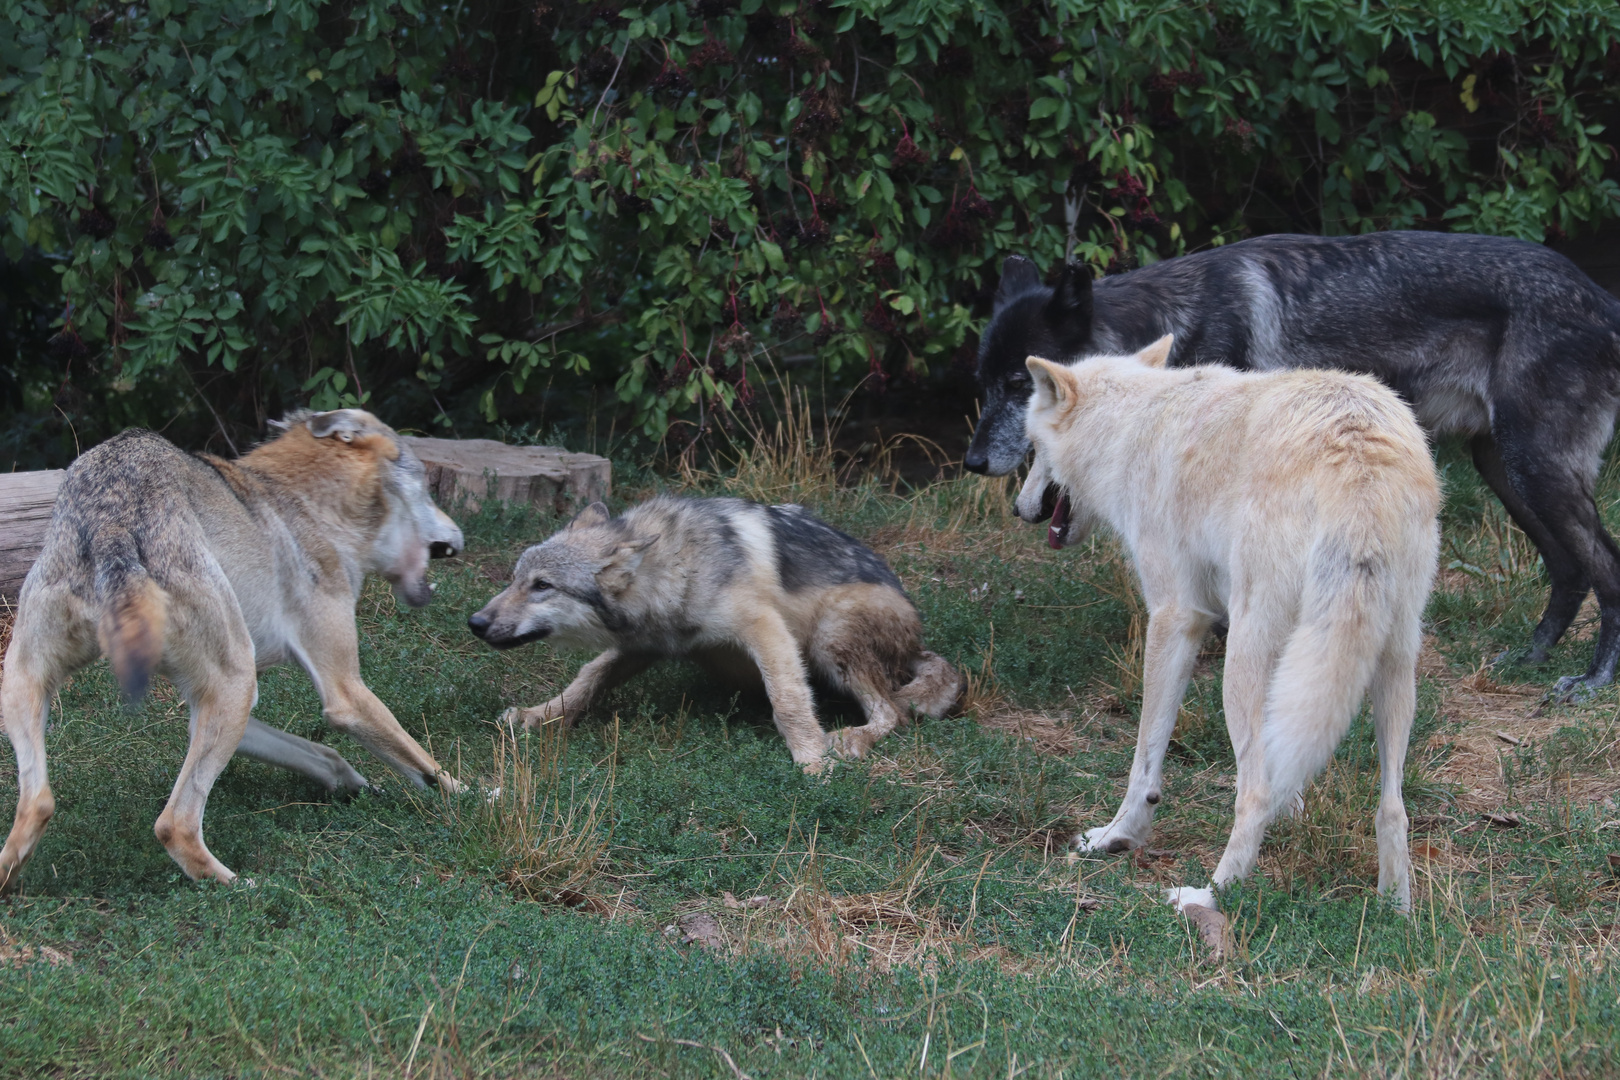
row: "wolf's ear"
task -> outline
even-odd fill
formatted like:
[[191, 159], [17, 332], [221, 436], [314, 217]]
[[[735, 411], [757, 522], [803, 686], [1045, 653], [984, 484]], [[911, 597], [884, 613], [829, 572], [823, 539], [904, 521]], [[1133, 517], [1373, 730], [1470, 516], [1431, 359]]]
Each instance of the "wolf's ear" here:
[[344, 409], [312, 414], [306, 422], [309, 429], [316, 438], [338, 437], [342, 442], [351, 442], [355, 436], [365, 429], [361, 415], [356, 410]]
[[645, 550], [657, 542], [659, 534], [648, 537], [638, 537], [618, 544], [599, 569], [596, 576], [598, 584], [608, 595], [621, 595], [629, 586], [642, 561]]
[[1031, 355], [1026, 360], [1026, 366], [1032, 378], [1034, 389], [1032, 404], [1034, 408], [1065, 407], [1078, 398], [1078, 388], [1074, 373], [1066, 367]]
[[1070, 262], [1065, 264], [1052, 296], [1045, 309], [1046, 318], [1059, 341], [1066, 347], [1079, 347], [1091, 336], [1093, 309], [1093, 276], [1090, 268], [1080, 263]]
[[1137, 355], [1137, 359], [1147, 366], [1155, 368], [1165, 368], [1174, 343], [1174, 334], [1166, 334], [1140, 351]]
[[1041, 284], [1040, 275], [1034, 263], [1029, 259], [1020, 255], [1011, 255], [1004, 262], [1002, 275], [994, 299], [994, 310], [1000, 310], [1013, 298], [1038, 288]]
[[571, 531], [604, 524], [611, 519], [611, 515], [605, 504], [599, 501], [590, 504], [571, 521], [564, 531]]

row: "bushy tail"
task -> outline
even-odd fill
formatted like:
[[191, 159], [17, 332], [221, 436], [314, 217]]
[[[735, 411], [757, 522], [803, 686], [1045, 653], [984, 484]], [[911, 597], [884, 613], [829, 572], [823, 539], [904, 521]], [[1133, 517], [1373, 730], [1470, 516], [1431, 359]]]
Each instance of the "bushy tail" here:
[[97, 628], [100, 646], [111, 662], [114, 674], [127, 704], [135, 705], [145, 698], [152, 674], [162, 657], [167, 619], [167, 593], [152, 580], [134, 552], [133, 543], [114, 541], [96, 552], [96, 586], [101, 613]]
[[1392, 593], [1399, 575], [1392, 573], [1384, 553], [1368, 554], [1332, 540], [1319, 540], [1309, 559], [1298, 620], [1272, 676], [1262, 734], [1274, 813], [1292, 804], [1308, 782], [1325, 767], [1355, 717], [1392, 630], [1396, 607]]

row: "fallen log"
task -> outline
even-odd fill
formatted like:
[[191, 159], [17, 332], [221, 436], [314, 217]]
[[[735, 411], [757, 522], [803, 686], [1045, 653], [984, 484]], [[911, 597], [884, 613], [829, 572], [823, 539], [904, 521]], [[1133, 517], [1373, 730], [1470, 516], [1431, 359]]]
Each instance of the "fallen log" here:
[[24, 472], [0, 473], [0, 600], [15, 605], [18, 591], [41, 549], [60, 483], [64, 474], [62, 469]]

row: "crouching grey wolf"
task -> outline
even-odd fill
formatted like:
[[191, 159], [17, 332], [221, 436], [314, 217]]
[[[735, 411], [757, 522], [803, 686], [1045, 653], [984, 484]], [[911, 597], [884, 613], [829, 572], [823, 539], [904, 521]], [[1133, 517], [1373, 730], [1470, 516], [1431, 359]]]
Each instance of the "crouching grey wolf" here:
[[1267, 236], [1155, 264], [1094, 283], [1086, 267], [1067, 267], [1055, 287], [1043, 286], [1033, 263], [1018, 257], [1008, 259], [981, 347], [978, 372], [985, 405], [964, 466], [997, 476], [1013, 472], [1029, 450], [1023, 427], [1030, 382], [1023, 361], [1031, 354], [1063, 362], [1137, 350], [1164, 334], [1175, 334], [1172, 366], [1219, 363], [1245, 369], [1336, 368], [1372, 375], [1403, 396], [1429, 430], [1467, 435], [1478, 471], [1542, 555], [1551, 583], [1550, 601], [1532, 636], [1527, 660], [1540, 663], [1565, 632], [1590, 589], [1595, 590], [1602, 617], [1594, 657], [1585, 676], [1560, 679], [1554, 693], [1569, 694], [1610, 683], [1620, 657], [1620, 551], [1604, 529], [1593, 497], [1597, 473], [1620, 406], [1620, 304], [1565, 258], [1539, 245], [1505, 238], [1418, 232], [1393, 232], [1349, 237]]
[[[560, 719], [572, 725], [597, 695], [663, 659], [689, 657], [720, 677], [757, 686], [762, 683], [794, 761], [815, 771], [828, 751], [857, 758], [902, 722], [906, 706], [935, 717], [948, 713], [965, 689], [965, 680], [946, 660], [922, 648], [921, 619], [891, 568], [871, 550], [794, 505], [766, 506], [736, 499], [658, 497], [614, 518], [601, 503], [591, 504], [560, 532], [521, 555], [511, 584], [468, 620], [473, 634], [502, 650], [543, 638], [562, 648], [602, 650], [559, 696], [534, 708], [507, 710], [506, 722], [532, 728]], [[867, 723], [828, 735], [817, 720], [808, 678], [811, 671], [858, 700]]]
[[[1218, 366], [1163, 370], [1169, 337], [1133, 356], [1095, 358], [1067, 368], [1029, 357], [1033, 388], [1026, 424], [1036, 457], [1016, 505], [1020, 518], [1039, 520], [1049, 485], [1061, 490], [1049, 527], [1054, 547], [1076, 542], [1092, 521], [1105, 522], [1120, 536], [1135, 562], [1149, 615], [1145, 643], [1144, 694], [1137, 745], [1123, 803], [1111, 822], [1075, 838], [1082, 850], [1124, 851], [1145, 845], [1161, 794], [1164, 756], [1202, 639], [1215, 619], [1229, 619], [1224, 676], [1224, 712], [1237, 763], [1235, 825], [1211, 883], [1219, 890], [1252, 870], [1267, 825], [1327, 763], [1369, 690], [1381, 771], [1381, 796], [1376, 821], [1380, 889], [1406, 911], [1411, 899], [1402, 776], [1415, 703], [1415, 665], [1421, 638], [1420, 617], [1436, 570], [1440, 492], [1423, 434], [1407, 406], [1372, 378], [1331, 371], [1245, 373]], [[1171, 902], [1216, 906], [1210, 889], [1177, 889]]]
[[0, 688], [0, 715], [18, 758], [19, 796], [14, 824], [0, 857], [0, 891], [15, 885], [55, 808], [46, 770], [44, 731], [49, 701], [67, 674], [105, 653], [127, 701], [141, 700], [155, 671], [170, 678], [190, 706], [190, 744], [170, 799], [155, 823], [157, 837], [188, 876], [230, 882], [234, 876], [203, 844], [202, 816], [213, 782], [234, 753], [303, 773], [338, 791], [357, 791], [366, 781], [334, 751], [259, 723], [249, 716], [257, 697], [256, 671], [293, 659], [308, 671], [321, 697], [324, 715], [416, 785], [456, 786], [360, 680], [355, 605], [364, 574], [381, 574], [405, 603], [421, 607], [431, 595], [424, 575], [430, 556], [453, 554], [464, 546], [460, 529], [430, 502], [422, 464], [388, 427], [361, 410], [340, 410], [288, 417], [284, 433], [235, 461], [185, 453], [151, 431], [129, 430], [77, 458], [63, 480], [41, 554], [24, 582]]

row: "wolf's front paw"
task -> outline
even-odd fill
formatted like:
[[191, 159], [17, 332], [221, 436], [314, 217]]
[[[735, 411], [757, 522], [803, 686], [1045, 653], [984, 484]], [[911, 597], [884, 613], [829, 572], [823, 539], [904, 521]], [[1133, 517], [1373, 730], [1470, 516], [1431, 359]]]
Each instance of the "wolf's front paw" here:
[[1138, 838], [1131, 836], [1112, 822], [1110, 825], [1094, 828], [1075, 836], [1071, 842], [1076, 850], [1083, 853], [1100, 853], [1117, 854], [1146, 846], [1146, 838]]
[[1583, 703], [1591, 699], [1597, 690], [1608, 685], [1613, 681], [1611, 677], [1600, 673], [1581, 676], [1568, 676], [1560, 678], [1544, 700], [1560, 703]]
[[1184, 912], [1187, 906], [1194, 905], [1218, 911], [1217, 903], [1213, 890], [1209, 888], [1178, 887], [1166, 890], [1166, 900], [1179, 912]]
[[806, 761], [798, 762], [806, 775], [826, 777], [830, 775], [836, 764], [836, 759], [832, 757], [824, 757]]
[[860, 727], [846, 727], [832, 732], [829, 738], [829, 752], [837, 757], [849, 759], [863, 758], [873, 745], [873, 739]]

